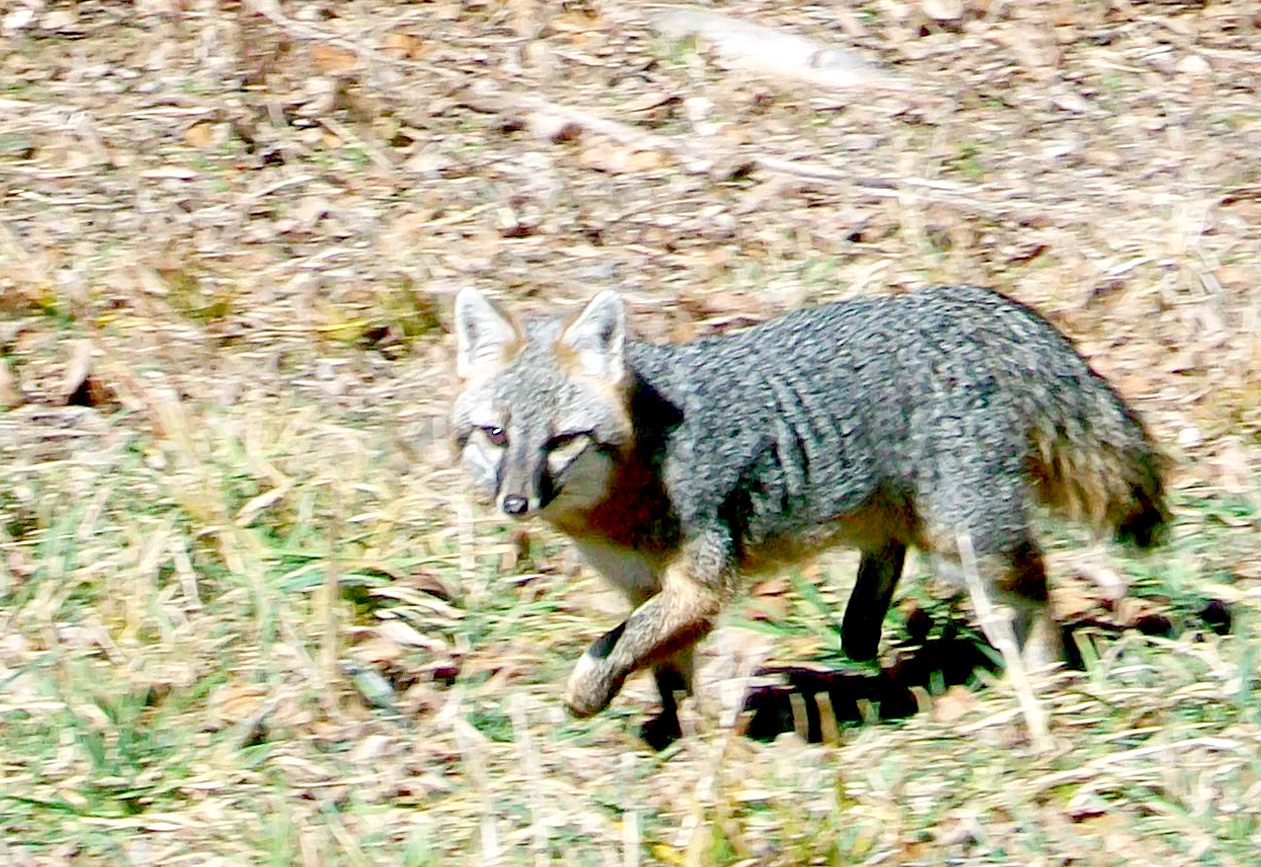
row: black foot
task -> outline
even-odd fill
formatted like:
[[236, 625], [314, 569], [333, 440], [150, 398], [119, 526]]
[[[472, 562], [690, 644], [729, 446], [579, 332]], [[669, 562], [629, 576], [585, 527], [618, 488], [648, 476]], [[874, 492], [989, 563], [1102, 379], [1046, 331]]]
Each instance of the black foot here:
[[663, 750], [680, 737], [682, 733], [676, 714], [668, 714], [664, 712], [645, 721], [641, 727], [640, 734], [642, 739], [655, 751]]

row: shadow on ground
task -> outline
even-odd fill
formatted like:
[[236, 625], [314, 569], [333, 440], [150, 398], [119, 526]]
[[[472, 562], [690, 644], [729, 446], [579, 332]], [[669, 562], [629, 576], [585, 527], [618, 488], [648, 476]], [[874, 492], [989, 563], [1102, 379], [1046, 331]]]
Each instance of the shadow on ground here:
[[[906, 718], [917, 712], [928, 695], [938, 694], [947, 687], [975, 682], [977, 675], [1001, 671], [1000, 654], [975, 634], [947, 626], [941, 636], [895, 653], [896, 663], [871, 672], [832, 671], [816, 668], [788, 667], [759, 670], [757, 680], [776, 682], [754, 687], [746, 698], [744, 708], [744, 735], [755, 740], [770, 741], [781, 734], [794, 731], [811, 743], [831, 740], [837, 729], [865, 721], [888, 721]], [[1226, 635], [1232, 627], [1231, 611], [1223, 602], [1213, 600], [1197, 613], [1189, 614], [1180, 621], [1161, 615], [1150, 615], [1125, 628], [1092, 618], [1064, 625], [1063, 635], [1067, 666], [1075, 671], [1085, 669], [1080, 647], [1098, 638], [1114, 637], [1129, 629], [1145, 634], [1171, 638], [1189, 629]]]

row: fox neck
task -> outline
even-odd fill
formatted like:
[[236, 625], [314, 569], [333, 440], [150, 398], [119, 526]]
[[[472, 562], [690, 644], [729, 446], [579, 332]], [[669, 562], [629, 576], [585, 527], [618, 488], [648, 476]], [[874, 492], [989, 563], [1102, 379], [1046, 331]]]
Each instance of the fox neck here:
[[556, 528], [576, 539], [587, 539], [623, 547], [631, 547], [665, 555], [677, 548], [679, 537], [678, 519], [669, 501], [662, 483], [660, 472], [652, 457], [631, 446], [621, 453], [604, 499], [588, 509], [547, 518]]

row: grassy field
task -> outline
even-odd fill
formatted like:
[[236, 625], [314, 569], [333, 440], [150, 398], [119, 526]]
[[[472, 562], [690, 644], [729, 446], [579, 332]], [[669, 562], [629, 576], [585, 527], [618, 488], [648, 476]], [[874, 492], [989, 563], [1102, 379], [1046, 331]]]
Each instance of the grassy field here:
[[[588, 0], [14, 2], [0, 9], [0, 641], [0, 863], [44, 865], [798, 865], [802, 864], [1253, 865], [1261, 845], [1261, 198], [1261, 18], [1251, 0], [1198, 3], [1076, 0], [723, 4], [719, 11], [850, 50], [872, 70], [853, 85], [830, 88], [788, 54], [750, 72], [715, 34], [696, 40], [662, 27], [659, 7]], [[954, 281], [990, 284], [1046, 312], [1136, 406], [1170, 455], [1175, 521], [1168, 544], [1142, 559], [1046, 521], [1055, 606], [1082, 664], [1038, 681], [1054, 745], [1034, 750], [1010, 684], [987, 672], [972, 613], [930, 580], [906, 581], [877, 667], [853, 667], [840, 657], [835, 623], [853, 579], [854, 557], [842, 554], [757, 586], [705, 645], [698, 697], [684, 708], [685, 737], [663, 753], [648, 751], [636, 733], [654, 698], [647, 678], [634, 678], [608, 712], [576, 722], [559, 703], [570, 664], [622, 612], [562, 541], [540, 528], [507, 527], [467, 501], [446, 440], [445, 410], [455, 389], [449, 322], [452, 293], [473, 284], [538, 313], [568, 310], [603, 287], [621, 288], [646, 339], [682, 340], [821, 300]]]

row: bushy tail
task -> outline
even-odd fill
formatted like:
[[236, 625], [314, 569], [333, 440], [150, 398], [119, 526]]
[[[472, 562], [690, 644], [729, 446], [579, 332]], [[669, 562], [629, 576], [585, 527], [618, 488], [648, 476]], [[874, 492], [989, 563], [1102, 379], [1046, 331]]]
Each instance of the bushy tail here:
[[1052, 394], [1041, 394], [1037, 405], [1030, 408], [1034, 422], [1031, 428], [1031, 470], [1041, 501], [1075, 518], [1090, 523], [1100, 534], [1111, 530], [1118, 540], [1149, 549], [1162, 539], [1170, 517], [1165, 500], [1163, 477], [1165, 462], [1141, 421], [1108, 382], [1083, 363], [1083, 369], [1059, 383]]

